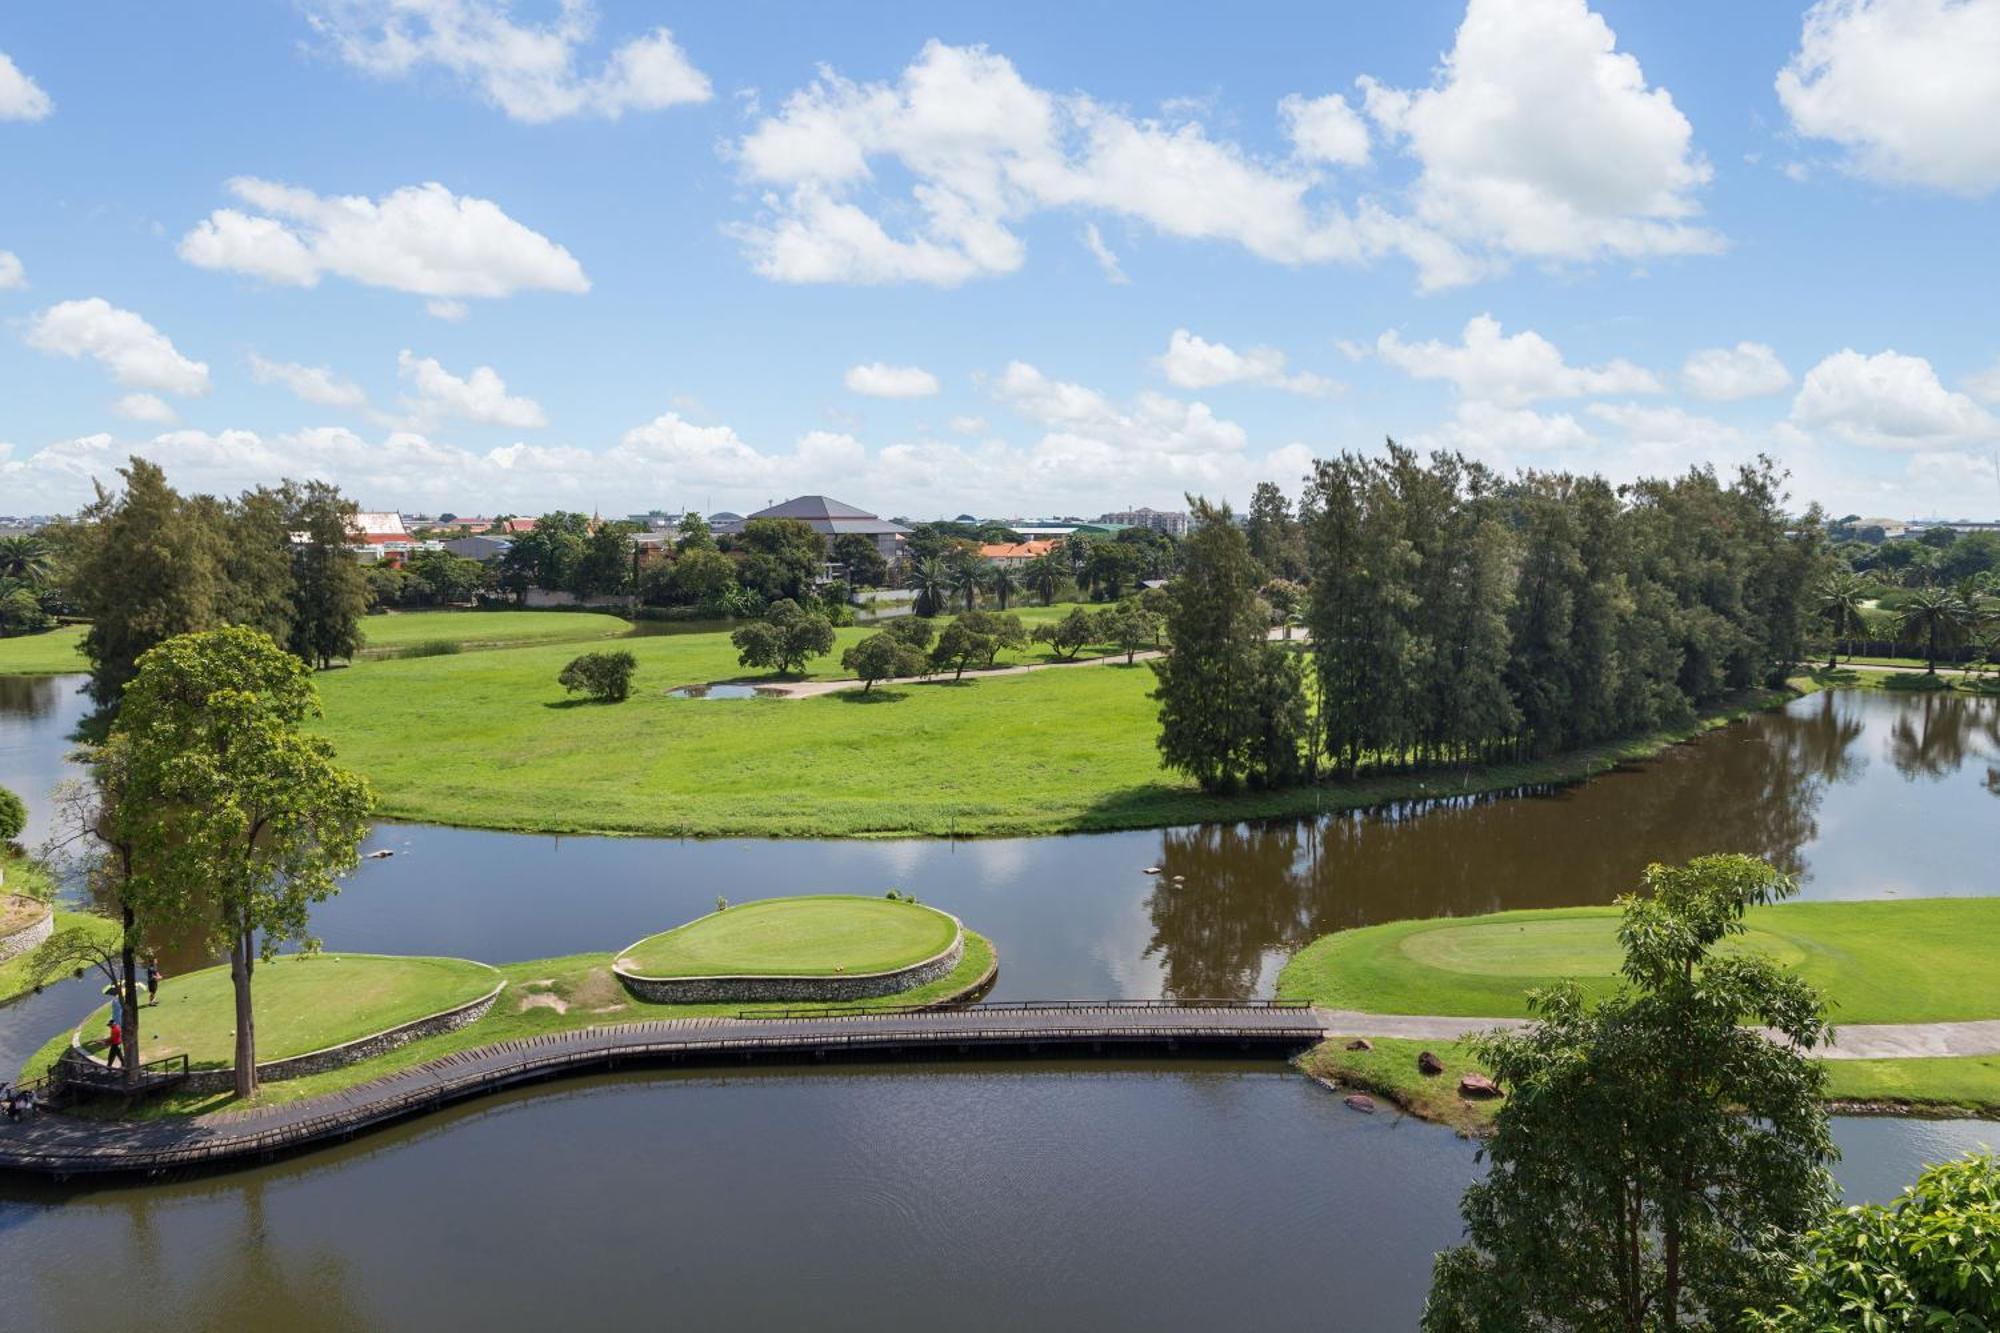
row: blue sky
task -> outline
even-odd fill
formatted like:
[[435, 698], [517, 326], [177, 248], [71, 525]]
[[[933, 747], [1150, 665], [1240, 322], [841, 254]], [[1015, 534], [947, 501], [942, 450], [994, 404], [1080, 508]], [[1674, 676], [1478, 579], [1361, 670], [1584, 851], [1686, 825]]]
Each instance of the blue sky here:
[[1599, 470], [1619, 479], [1770, 453], [1794, 471], [1794, 493], [1844, 514], [2000, 514], [2000, 265], [1992, 241], [2000, 215], [2000, 0], [1822, 0], [1821, 4], [1512, 0], [1396, 5], [652, 5], [546, 0], [248, 0], [120, 7], [8, 6], [0, 30], [0, 513], [68, 509], [132, 451], [158, 459], [187, 487], [228, 490], [286, 474], [331, 476], [366, 506], [415, 510], [733, 508], [816, 489], [889, 513], [1033, 515], [1176, 503], [1186, 489], [1242, 500], [1262, 478], [1294, 490], [1311, 457], [1397, 439], [1517, 467]]

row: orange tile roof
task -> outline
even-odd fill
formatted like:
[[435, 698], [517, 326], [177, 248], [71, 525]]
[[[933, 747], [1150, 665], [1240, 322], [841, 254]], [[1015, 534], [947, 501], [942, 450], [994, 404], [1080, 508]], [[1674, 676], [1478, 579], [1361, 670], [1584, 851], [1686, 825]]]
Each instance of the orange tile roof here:
[[1004, 543], [982, 544], [979, 549], [980, 556], [988, 560], [1003, 559], [1031, 559], [1046, 554], [1055, 548], [1058, 543], [1052, 540], [1037, 540], [1018, 543]]

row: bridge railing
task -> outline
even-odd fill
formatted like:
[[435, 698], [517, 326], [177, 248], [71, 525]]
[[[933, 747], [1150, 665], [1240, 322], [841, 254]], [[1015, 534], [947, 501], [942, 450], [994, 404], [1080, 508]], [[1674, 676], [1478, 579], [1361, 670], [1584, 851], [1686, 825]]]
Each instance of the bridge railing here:
[[1054, 1012], [1092, 1010], [1181, 1010], [1304, 1011], [1310, 1008], [1309, 1000], [1191, 998], [1187, 999], [1022, 1000], [959, 1006], [944, 1006], [916, 1004], [865, 1008], [823, 1006], [739, 1011], [739, 1019], [791, 1019], [832, 1017], [899, 1016], [926, 1013]]

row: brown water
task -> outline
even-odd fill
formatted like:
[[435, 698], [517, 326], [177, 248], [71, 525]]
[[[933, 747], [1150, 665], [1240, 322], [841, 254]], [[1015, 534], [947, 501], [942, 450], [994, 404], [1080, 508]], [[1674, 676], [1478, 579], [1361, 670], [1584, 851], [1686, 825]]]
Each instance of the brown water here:
[[[487, 1102], [337, 1150], [247, 1174], [74, 1196], [16, 1187], [0, 1201], [0, 1306], [57, 1327], [103, 1326], [123, 1313], [90, 1273], [134, 1263], [165, 1327], [230, 1325], [234, 1309], [289, 1327], [565, 1327], [602, 1316], [732, 1327], [1261, 1327], [1289, 1321], [1339, 1329], [1408, 1328], [1421, 1302], [1431, 1251], [1455, 1238], [1455, 1198], [1477, 1168], [1467, 1145], [1429, 1126], [1350, 1113], [1314, 1086], [1270, 1066], [1008, 1066], [823, 1074], [639, 1075], [559, 1086]], [[707, 910], [719, 892], [737, 900], [805, 890], [913, 891], [995, 938], [1003, 958], [998, 997], [1268, 994], [1284, 955], [1326, 929], [1400, 917], [1608, 901], [1651, 862], [1716, 850], [1753, 851], [1793, 870], [1811, 898], [1993, 893], [2000, 812], [2000, 707], [1989, 701], [1848, 692], [1806, 699], [1582, 787], [1501, 799], [1440, 799], [1330, 820], [963, 843], [555, 839], [406, 825], [382, 826], [371, 844], [397, 855], [369, 863], [314, 919], [329, 946], [516, 959], [614, 947]], [[28, 794], [39, 821], [81, 704], [68, 683], [0, 681], [0, 781]], [[2000, 1136], [1989, 1122], [1840, 1121], [1844, 1182], [1857, 1198], [1892, 1194], [1921, 1163]], [[12, 1063], [91, 1004], [81, 986], [0, 1010], [0, 1062]]]

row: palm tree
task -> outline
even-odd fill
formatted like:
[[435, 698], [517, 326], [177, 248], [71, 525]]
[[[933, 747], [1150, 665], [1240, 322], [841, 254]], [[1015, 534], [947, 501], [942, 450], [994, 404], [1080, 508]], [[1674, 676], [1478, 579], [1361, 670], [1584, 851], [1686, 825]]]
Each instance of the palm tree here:
[[1010, 595], [1019, 589], [1021, 582], [1021, 575], [1011, 564], [1003, 562], [993, 565], [987, 577], [987, 581], [996, 599], [999, 610], [1005, 612], [1008, 608]]
[[1975, 612], [1955, 591], [1926, 588], [1914, 592], [1907, 598], [1898, 626], [1899, 635], [1905, 642], [1924, 643], [1928, 674], [1935, 675], [1937, 658], [1941, 649], [1958, 644], [1970, 633], [1975, 619]]
[[1045, 553], [1029, 560], [1024, 571], [1026, 586], [1040, 598], [1044, 606], [1050, 606], [1068, 575], [1065, 566], [1053, 554]]
[[31, 533], [0, 537], [0, 576], [12, 579], [32, 588], [44, 584], [52, 573], [53, 565], [47, 542], [38, 535]]
[[1831, 575], [1821, 583], [1815, 591], [1816, 609], [1829, 622], [1832, 641], [1827, 669], [1832, 670], [1837, 664], [1837, 654], [1841, 639], [1851, 639], [1864, 625], [1863, 603], [1865, 599], [1865, 582], [1853, 572], [1843, 571]]
[[987, 569], [975, 556], [958, 561], [949, 571], [950, 588], [963, 596], [965, 611], [974, 610], [977, 593], [987, 581]]
[[915, 610], [918, 615], [927, 617], [939, 614], [947, 605], [953, 586], [953, 572], [951, 566], [940, 556], [929, 556], [917, 562], [908, 578], [908, 587], [917, 593]]

